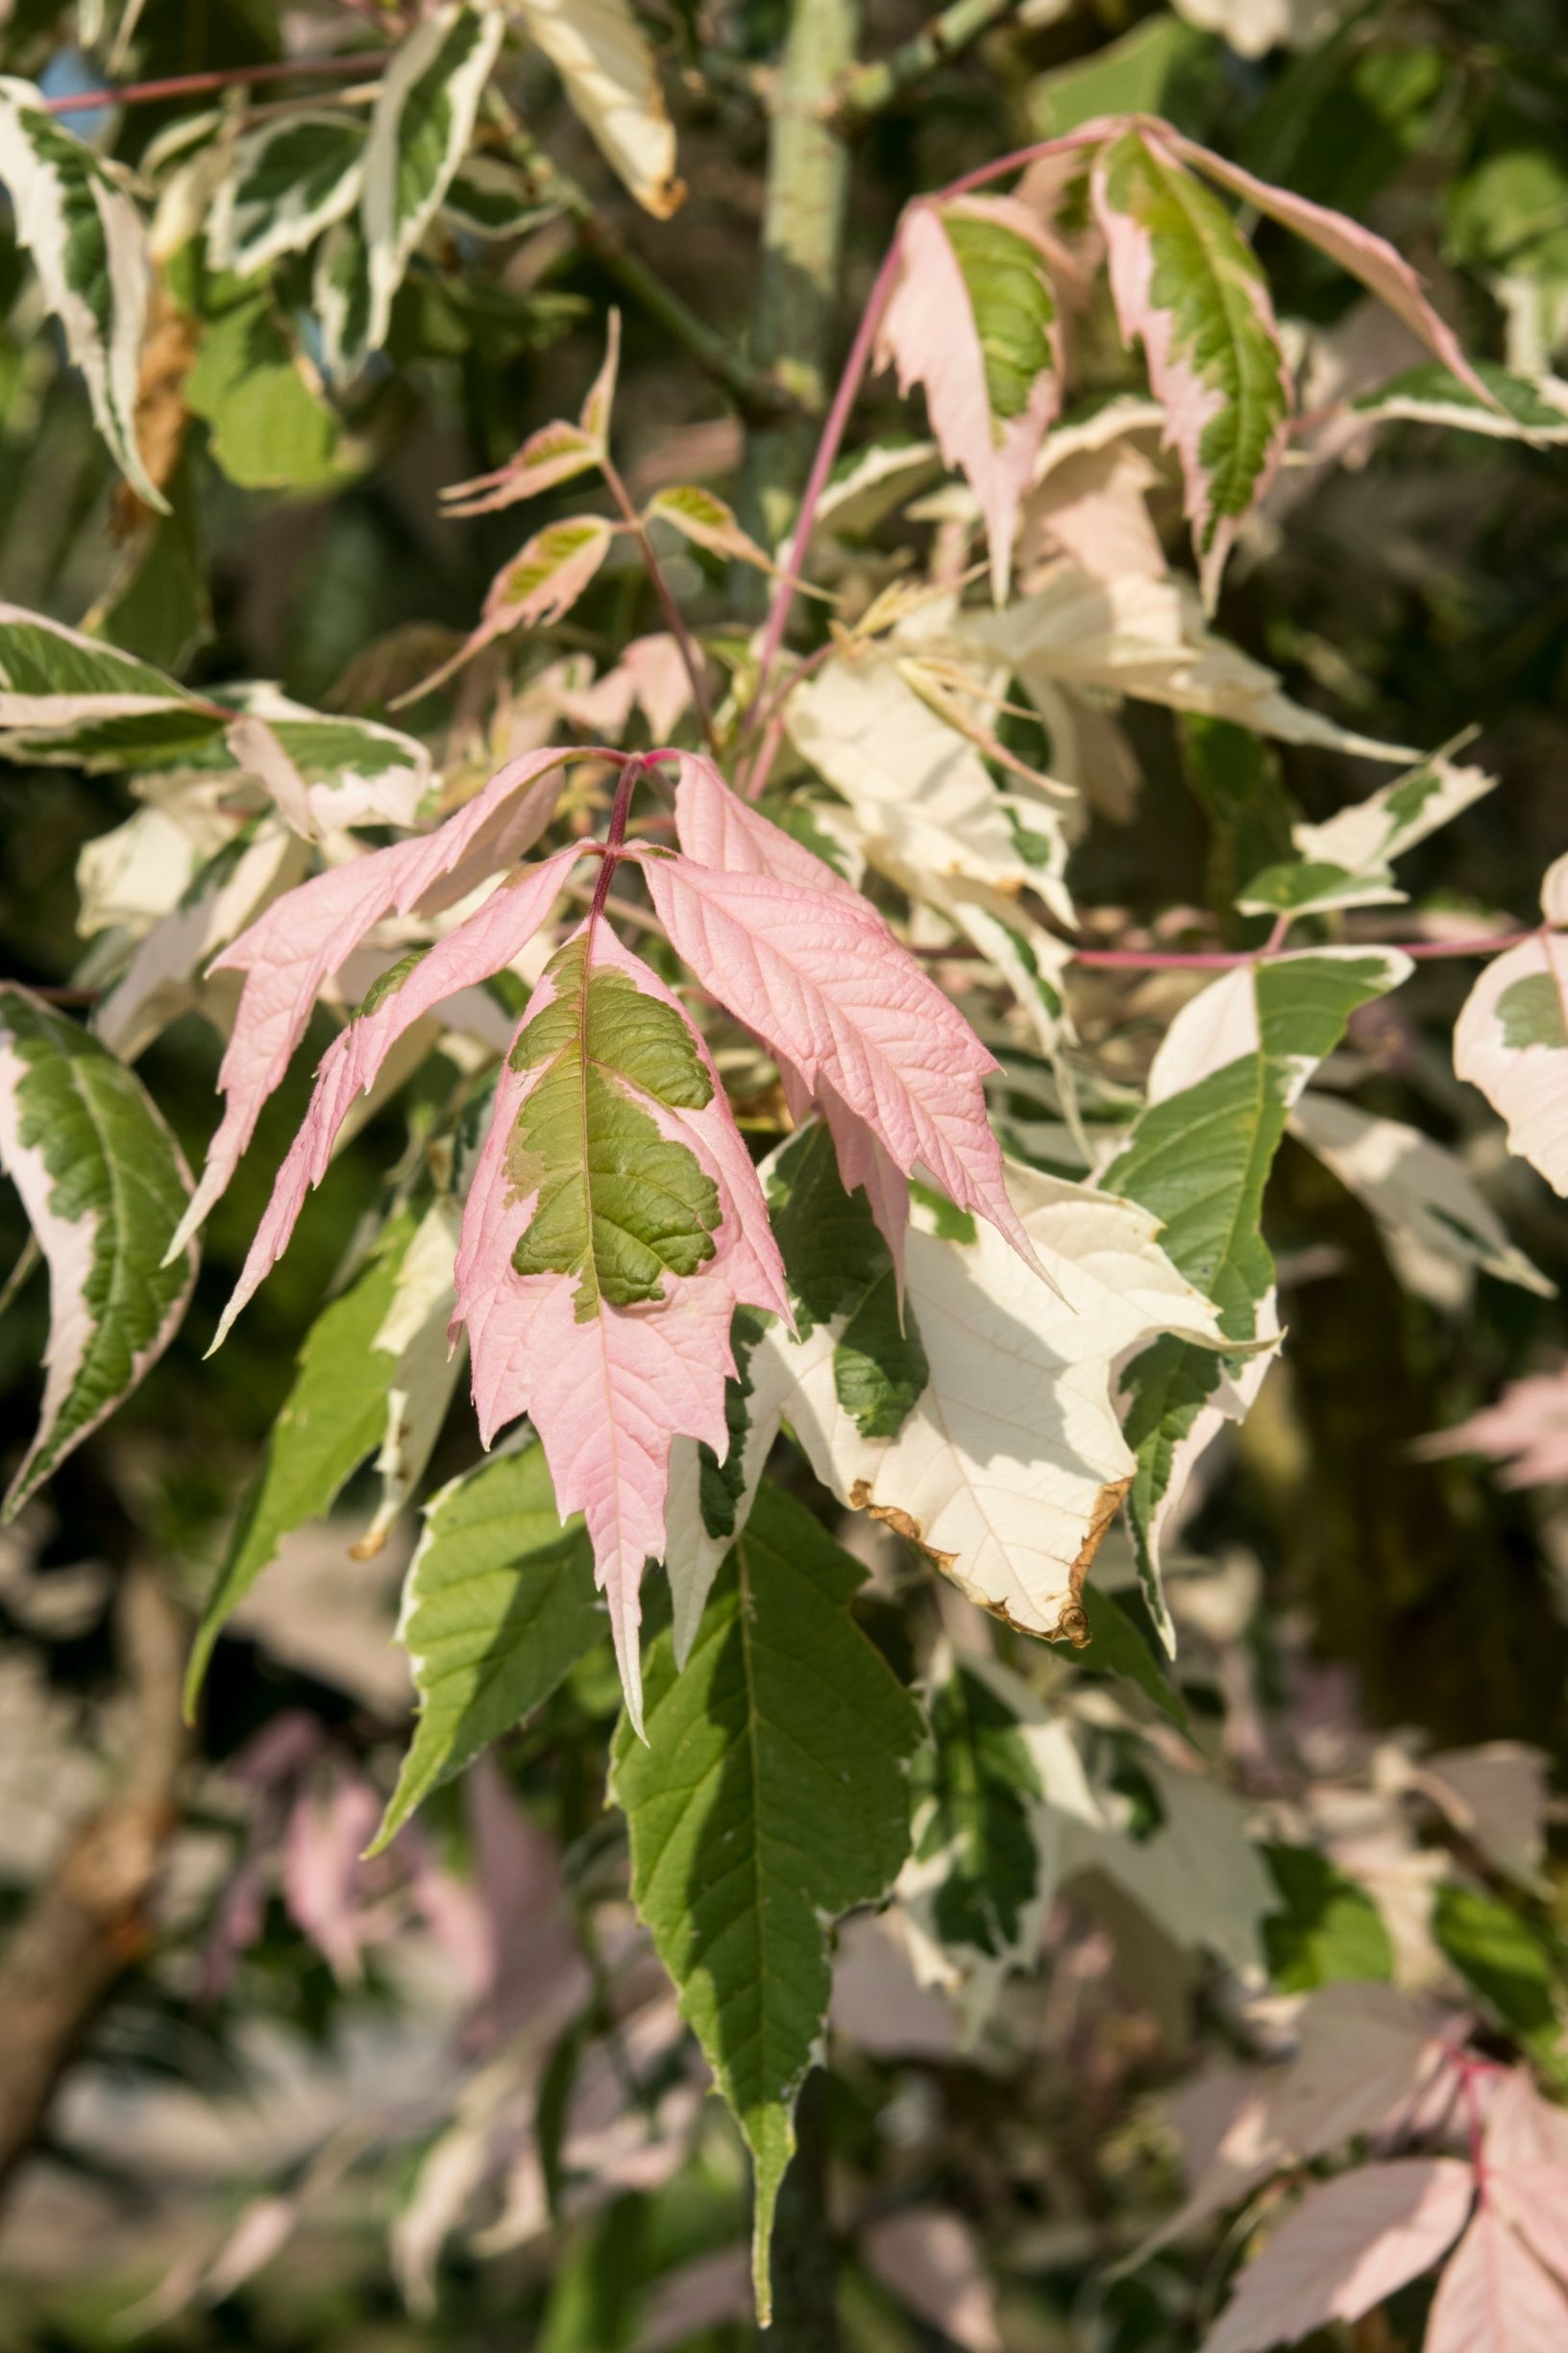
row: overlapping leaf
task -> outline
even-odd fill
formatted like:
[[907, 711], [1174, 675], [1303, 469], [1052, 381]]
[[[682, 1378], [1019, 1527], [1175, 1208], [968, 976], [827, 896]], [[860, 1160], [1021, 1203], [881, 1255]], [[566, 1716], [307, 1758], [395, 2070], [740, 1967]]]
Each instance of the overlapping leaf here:
[[1007, 599], [1017, 510], [1047, 426], [1060, 404], [1060, 324], [1052, 269], [1061, 259], [1032, 212], [1014, 197], [967, 197], [913, 207], [899, 233], [899, 275], [879, 328], [879, 357], [896, 368], [901, 392], [920, 383], [943, 459], [962, 469], [973, 489], [989, 532], [992, 596], [998, 604]]
[[345, 110], [310, 108], [258, 125], [237, 140], [231, 164], [219, 184], [208, 229], [208, 257], [211, 268], [250, 277], [282, 255], [303, 251], [325, 230], [354, 208], [359, 198], [366, 134], [361, 120]]
[[1534, 936], [1493, 960], [1482, 970], [1463, 1007], [1455, 1032], [1455, 1066], [1458, 1076], [1481, 1088], [1507, 1123], [1509, 1150], [1531, 1161], [1559, 1194], [1568, 1194], [1568, 858], [1559, 858], [1549, 870], [1542, 886], [1543, 927]]
[[190, 1195], [190, 1180], [178, 1147], [137, 1078], [87, 1031], [13, 984], [0, 985], [0, 1163], [18, 1189], [50, 1275], [51, 1315], [40, 1425], [5, 1499], [4, 1515], [12, 1514], [140, 1381], [166, 1348], [182, 1318], [195, 1276], [195, 1249], [170, 1241]]
[[738, 1305], [789, 1312], [759, 1184], [706, 1051], [674, 995], [603, 927], [587, 927], [558, 951], [513, 1042], [468, 1203], [457, 1272], [459, 1313], [469, 1331], [482, 1435], [527, 1410], [543, 1439], [561, 1510], [585, 1514], [633, 1721], [640, 1723], [638, 1587], [646, 1557], [663, 1556], [671, 1445], [680, 1435], [726, 1450], [725, 1382], [734, 1370], [729, 1323]]
[[165, 512], [166, 500], [148, 473], [136, 441], [135, 404], [150, 282], [145, 233], [136, 206], [110, 167], [48, 112], [33, 84], [0, 78], [0, 179], [12, 200], [17, 240], [31, 252], [49, 308], [60, 321], [70, 356], [85, 378], [95, 422], [117, 466], [139, 498]]
[[421, 1714], [376, 1844], [388, 1842], [429, 1793], [525, 1719], [601, 1634], [605, 1624], [594, 1591], [591, 1549], [579, 1524], [559, 1521], [543, 1451], [532, 1446], [496, 1458], [449, 1483], [428, 1504], [421, 1540], [408, 1571], [399, 1629], [419, 1695]]
[[1206, 604], [1213, 608], [1228, 551], [1242, 521], [1257, 505], [1280, 467], [1292, 397], [1263, 274], [1222, 204], [1156, 141], [1130, 128], [1097, 157], [1092, 181], [1096, 215], [1106, 239], [1113, 294], [1124, 340], [1141, 339], [1154, 391], [1165, 409], [1165, 441], [1179, 453]]
[[[1110, 1189], [1140, 1203], [1163, 1221], [1162, 1241], [1177, 1267], [1214, 1303], [1222, 1335], [1246, 1345], [1268, 1337], [1272, 1262], [1259, 1228], [1264, 1185], [1289, 1114], [1316, 1063], [1335, 1046], [1353, 1011], [1399, 983], [1411, 968], [1397, 951], [1329, 949], [1263, 961], [1228, 974], [1185, 1006], [1164, 1040], [1150, 1073], [1148, 1104], [1104, 1181]], [[1159, 1581], [1160, 1545], [1198, 1454], [1250, 1401], [1267, 1358], [1224, 1360], [1167, 1337], [1138, 1355], [1123, 1374], [1126, 1435], [1138, 1458], [1127, 1510], [1149, 1605], [1170, 1640]]]
[[385, 341], [393, 300], [414, 250], [435, 213], [469, 145], [482, 92], [504, 33], [504, 18], [500, 7], [445, 0], [401, 42], [381, 81], [365, 147], [361, 218], [368, 261], [368, 309], [363, 347], [375, 351]]
[[627, 0], [513, 0], [527, 31], [558, 71], [569, 100], [636, 200], [657, 218], [669, 218], [684, 200], [685, 188], [675, 174], [675, 140], [660, 90], [653, 57]]

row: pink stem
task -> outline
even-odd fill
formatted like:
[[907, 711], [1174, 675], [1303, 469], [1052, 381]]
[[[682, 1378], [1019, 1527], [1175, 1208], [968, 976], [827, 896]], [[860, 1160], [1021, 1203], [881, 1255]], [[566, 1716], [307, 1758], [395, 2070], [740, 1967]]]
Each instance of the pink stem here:
[[[1090, 968], [1128, 969], [1230, 969], [1259, 963], [1276, 951], [1272, 938], [1263, 949], [1249, 951], [1152, 951], [1073, 948], [1072, 960]], [[1432, 960], [1494, 955], [1539, 936], [1539, 929], [1483, 936], [1450, 942], [1373, 943], [1353, 942], [1344, 944], [1374, 953], [1395, 949], [1418, 959]]]
[[644, 772], [642, 760], [635, 757], [625, 762], [621, 771], [605, 841], [601, 847], [600, 864], [587, 920], [591, 945], [592, 933], [603, 910], [625, 834], [632, 797]]
[[294, 78], [350, 76], [380, 68], [390, 61], [393, 51], [376, 51], [339, 57], [287, 61], [196, 73], [119, 86], [110, 86], [43, 100], [44, 110], [56, 115], [93, 110], [113, 106], [128, 106]]

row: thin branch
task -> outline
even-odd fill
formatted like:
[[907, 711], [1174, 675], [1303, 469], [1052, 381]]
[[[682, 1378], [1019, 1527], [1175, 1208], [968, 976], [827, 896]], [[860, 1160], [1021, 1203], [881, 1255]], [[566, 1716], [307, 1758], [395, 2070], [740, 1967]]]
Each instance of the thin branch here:
[[612, 496], [638, 546], [645, 565], [680, 654], [692, 689], [695, 707], [705, 742], [713, 756], [718, 757], [718, 747], [699, 649], [665, 577], [642, 517], [605, 449], [600, 462]]
[[58, 115], [150, 103], [291, 79], [351, 76], [386, 65], [394, 55], [392, 51], [365, 52], [336, 57], [293, 60], [200, 72], [117, 86], [113, 86], [44, 99], [42, 103], [46, 111]]
[[526, 174], [539, 202], [555, 206], [572, 220], [581, 249], [602, 266], [648, 315], [678, 343], [728, 395], [747, 422], [792, 413], [797, 404], [775, 377], [750, 363], [710, 326], [628, 246], [617, 229], [601, 215], [588, 192], [538, 144], [504, 96], [493, 85], [484, 95], [487, 113], [502, 130], [512, 158]]
[[134, 1709], [123, 1784], [112, 1798], [71, 1830], [60, 1859], [33, 1893], [0, 1965], [0, 2187], [6, 2186], [37, 2142], [59, 2086], [121, 1974], [147, 1948], [152, 1933], [146, 1910], [178, 1818], [174, 1800], [185, 1746], [180, 1701], [185, 1645], [185, 1624], [152, 1566], [136, 1561], [127, 1571], [118, 1602], [118, 1646]]
[[934, 69], [953, 58], [1011, 11], [1017, 0], [955, 0], [884, 60], [860, 66], [842, 79], [835, 93], [834, 117], [842, 129], [852, 134], [885, 111]]

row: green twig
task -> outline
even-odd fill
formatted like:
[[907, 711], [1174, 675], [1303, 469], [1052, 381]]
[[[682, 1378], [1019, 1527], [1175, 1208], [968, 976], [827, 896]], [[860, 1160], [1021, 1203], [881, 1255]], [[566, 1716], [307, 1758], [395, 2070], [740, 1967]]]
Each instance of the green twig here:
[[935, 68], [956, 55], [1012, 10], [1016, 0], [955, 0], [885, 60], [862, 65], [840, 78], [834, 96], [833, 118], [844, 132], [854, 132], [888, 109]]

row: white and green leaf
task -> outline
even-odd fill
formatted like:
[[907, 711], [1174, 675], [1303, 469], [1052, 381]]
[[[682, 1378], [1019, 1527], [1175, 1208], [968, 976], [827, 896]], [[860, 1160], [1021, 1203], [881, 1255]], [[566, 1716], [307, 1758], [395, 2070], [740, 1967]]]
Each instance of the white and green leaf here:
[[1094, 1555], [1136, 1469], [1114, 1406], [1114, 1365], [1156, 1334], [1178, 1334], [1201, 1355], [1221, 1338], [1213, 1311], [1161, 1249], [1155, 1219], [1106, 1194], [1013, 1164], [1006, 1171], [1013, 1204], [1050, 1282], [1024, 1274], [993, 1230], [933, 1196], [918, 1196], [908, 1238], [903, 1326], [889, 1284], [884, 1315], [854, 1302], [863, 1239], [853, 1197], [833, 1199], [831, 1158], [805, 1135], [772, 1164], [773, 1217], [804, 1336], [796, 1344], [777, 1326], [761, 1340], [752, 1366], [773, 1355], [795, 1374], [780, 1412], [825, 1484], [917, 1545], [979, 1605], [1025, 1631], [1077, 1641], [1086, 1635], [1081, 1590]]
[[196, 1253], [191, 1245], [165, 1266], [163, 1259], [190, 1197], [190, 1178], [176, 1143], [139, 1081], [99, 1040], [13, 983], [0, 985], [0, 1162], [17, 1189], [50, 1274], [51, 1314], [40, 1424], [5, 1500], [4, 1516], [12, 1516], [62, 1461], [134, 1389], [166, 1348], [181, 1321], [195, 1278]]
[[32, 764], [57, 762], [92, 769], [149, 769], [177, 764], [206, 764], [215, 749], [221, 762], [224, 715], [150, 664], [46, 616], [0, 602], [0, 756]]
[[910, 1830], [909, 1763], [923, 1731], [919, 1710], [849, 1613], [864, 1574], [798, 1503], [765, 1485], [710, 1600], [685, 1670], [677, 1674], [669, 1631], [652, 1643], [645, 1666], [646, 1747], [624, 1721], [616, 1740], [611, 1791], [629, 1820], [633, 1898], [755, 2161], [753, 2271], [759, 2320], [770, 2316], [770, 2248], [775, 2197], [794, 2147], [794, 2103], [820, 2047], [830, 1989], [826, 1927], [842, 1912], [883, 1896], [907, 1854]]
[[1147, 1104], [1103, 1181], [1109, 1190], [1141, 1204], [1161, 1221], [1161, 1242], [1177, 1267], [1216, 1307], [1219, 1332], [1238, 1349], [1227, 1359], [1175, 1337], [1159, 1338], [1131, 1361], [1122, 1376], [1126, 1435], [1138, 1461], [1128, 1499], [1128, 1516], [1147, 1603], [1168, 1644], [1172, 1638], [1160, 1582], [1160, 1547], [1197, 1457], [1226, 1420], [1245, 1411], [1268, 1360], [1256, 1346], [1275, 1339], [1270, 1310], [1274, 1266], [1261, 1229], [1265, 1182], [1291, 1112], [1316, 1065], [1337, 1045], [1352, 1013], [1398, 985], [1412, 968], [1397, 950], [1331, 948], [1274, 958], [1237, 968], [1189, 1001], [1172, 1023], [1151, 1068]]
[[1500, 1218], [1458, 1156], [1405, 1123], [1375, 1115], [1343, 1097], [1311, 1090], [1294, 1105], [1288, 1128], [1367, 1208], [1378, 1224], [1395, 1270], [1407, 1287], [1443, 1309], [1461, 1311], [1471, 1298], [1477, 1271], [1549, 1297], [1556, 1287], [1511, 1241]]
[[419, 1700], [419, 1720], [375, 1847], [385, 1845], [429, 1794], [522, 1722], [605, 1631], [605, 1616], [595, 1590], [591, 1547], [579, 1518], [561, 1525], [543, 1450], [533, 1443], [521, 1452], [501, 1455], [449, 1483], [427, 1506], [424, 1530], [405, 1582], [398, 1634], [407, 1651]]
[[219, 184], [208, 229], [207, 250], [209, 268], [248, 278], [281, 256], [302, 251], [358, 203], [366, 135], [360, 119], [341, 109], [309, 109], [263, 122], [236, 141], [231, 166]]
[[1461, 1011], [1455, 1034], [1454, 1059], [1457, 1075], [1481, 1089], [1507, 1123], [1508, 1149], [1530, 1161], [1559, 1194], [1568, 1195], [1568, 858], [1555, 860], [1542, 884], [1543, 925], [1538, 932], [1490, 962], [1478, 978]]
[[365, 151], [360, 214], [368, 258], [368, 318], [364, 348], [373, 351], [384, 344], [394, 298], [414, 251], [439, 208], [471, 142], [480, 98], [503, 37], [505, 19], [500, 7], [449, 0], [421, 21], [398, 48], [378, 91]]
[[1568, 445], [1568, 382], [1551, 376], [1536, 380], [1513, 374], [1492, 361], [1473, 362], [1475, 373], [1491, 396], [1495, 405], [1482, 401], [1469, 385], [1439, 362], [1431, 361], [1406, 371], [1352, 404], [1351, 415], [1376, 425], [1396, 420], [1437, 425], [1497, 438], [1522, 439], [1543, 446]]
[[675, 174], [675, 136], [662, 97], [654, 56], [627, 0], [513, 0], [529, 36], [555, 67], [570, 103], [636, 200], [658, 219], [670, 218], [683, 201], [686, 189]]
[[61, 323], [70, 356], [86, 380], [95, 423], [123, 476], [145, 504], [167, 512], [167, 502], [148, 474], [135, 438], [135, 405], [150, 283], [146, 235], [139, 210], [112, 169], [49, 113], [33, 84], [0, 77], [0, 179], [13, 202], [16, 239], [31, 253], [48, 306]]

